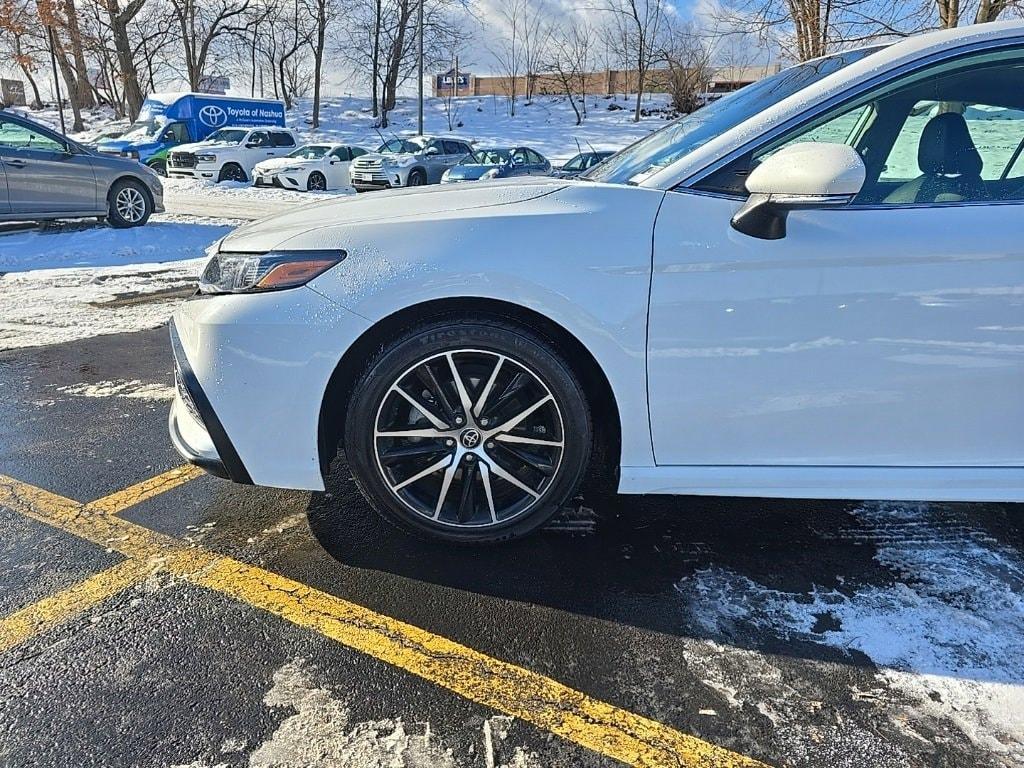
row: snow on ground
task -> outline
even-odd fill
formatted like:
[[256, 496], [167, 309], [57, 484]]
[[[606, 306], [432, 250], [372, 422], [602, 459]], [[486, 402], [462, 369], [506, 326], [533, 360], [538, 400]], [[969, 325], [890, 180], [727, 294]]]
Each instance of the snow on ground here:
[[203, 256], [205, 247], [232, 229], [224, 224], [189, 224], [160, 220], [156, 216], [147, 226], [120, 230], [105, 226], [95, 226], [69, 231], [59, 229], [55, 231], [37, 230], [0, 235], [0, 274], [69, 267], [96, 267], [177, 261]]
[[134, 331], [157, 327], [167, 321], [177, 300], [189, 293], [205, 261], [204, 248], [232, 230], [232, 222], [184, 223], [164, 218], [139, 229], [118, 230], [103, 226], [67, 231], [37, 231], [0, 235], [0, 350], [58, 343], [104, 334]]
[[710, 568], [676, 584], [688, 614], [714, 638], [733, 638], [751, 631], [785, 641], [825, 644], [846, 652], [860, 651], [879, 667], [880, 683], [914, 701], [919, 714], [947, 719], [975, 743], [1018, 764], [1024, 763], [1024, 558], [1020, 552], [1001, 545], [984, 532], [970, 526], [955, 505], [878, 503], [865, 505], [854, 512], [859, 527], [852, 535], [876, 546], [875, 560], [894, 574], [892, 584], [815, 590], [808, 594], [792, 594], [767, 587], [726, 568]]

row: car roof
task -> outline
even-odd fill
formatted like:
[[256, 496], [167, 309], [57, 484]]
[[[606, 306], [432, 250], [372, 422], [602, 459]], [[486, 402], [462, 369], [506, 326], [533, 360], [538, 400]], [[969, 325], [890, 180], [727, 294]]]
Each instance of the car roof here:
[[[662, 189], [670, 189], [694, 176], [726, 155], [748, 144], [753, 137], [759, 136], [825, 101], [877, 76], [940, 53], [977, 45], [1013, 41], [1024, 42], [1024, 21], [1010, 20], [935, 31], [911, 36], [889, 44], [777, 102], [768, 105], [758, 114], [726, 131], [640, 182], [640, 186]], [[862, 46], [869, 49], [877, 46]]]

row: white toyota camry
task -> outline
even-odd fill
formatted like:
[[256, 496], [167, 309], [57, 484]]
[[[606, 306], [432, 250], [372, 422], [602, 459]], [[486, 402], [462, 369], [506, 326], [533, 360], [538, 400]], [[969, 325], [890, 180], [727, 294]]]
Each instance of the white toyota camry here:
[[456, 541], [494, 541], [522, 535], [546, 521], [589, 478], [615, 478], [619, 492], [796, 497], [1024, 501], [1024, 24], [980, 25], [837, 54], [792, 67], [679, 120], [606, 161], [581, 180], [530, 179], [382, 193], [307, 207], [242, 227], [216, 244], [196, 297], [178, 309], [171, 330], [179, 390], [169, 418], [173, 442], [185, 458], [237, 482], [318, 490], [340, 445], [361, 489], [380, 512], [408, 529]]
[[354, 158], [367, 153], [363, 148], [340, 144], [307, 144], [283, 157], [262, 161], [255, 166], [253, 172], [253, 183], [257, 186], [274, 186], [301, 191], [322, 191], [350, 187], [350, 165]]

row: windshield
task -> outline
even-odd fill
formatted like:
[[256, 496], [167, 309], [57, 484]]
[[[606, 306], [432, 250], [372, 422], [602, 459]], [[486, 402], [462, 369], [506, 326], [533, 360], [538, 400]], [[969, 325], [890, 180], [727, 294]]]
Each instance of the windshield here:
[[565, 170], [582, 170], [586, 155], [584, 154], [578, 154], [561, 167]]
[[206, 141], [216, 143], [236, 144], [241, 142], [245, 137], [247, 132], [245, 130], [231, 129], [219, 129], [208, 136]]
[[490, 149], [488, 150], [478, 150], [464, 159], [460, 164], [471, 165], [501, 165], [509, 163], [511, 154], [509, 149]]
[[774, 104], [790, 96], [829, 75], [879, 50], [883, 45], [840, 53], [794, 66], [739, 90], [676, 121], [636, 143], [583, 174], [591, 180], [612, 183], [637, 183]]
[[399, 154], [406, 153], [416, 153], [422, 150], [422, 144], [411, 141], [397, 138], [387, 141], [378, 148], [377, 153], [384, 153]]
[[127, 131], [122, 134], [122, 138], [136, 140], [148, 138], [156, 135], [163, 124], [152, 119], [150, 120], [137, 121], [131, 124]]
[[293, 158], [309, 160], [315, 160], [324, 157], [330, 149], [330, 146], [318, 145], [311, 145], [298, 148], [287, 156]]

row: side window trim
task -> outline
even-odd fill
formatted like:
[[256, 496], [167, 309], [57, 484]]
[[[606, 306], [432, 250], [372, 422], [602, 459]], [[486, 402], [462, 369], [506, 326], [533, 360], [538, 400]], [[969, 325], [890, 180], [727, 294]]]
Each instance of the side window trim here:
[[721, 193], [700, 189], [697, 185], [713, 174], [748, 153], [752, 154], [784, 133], [810, 123], [823, 114], [846, 103], [852, 103], [869, 91], [936, 64], [954, 61], [977, 54], [1019, 49], [1024, 53], [1024, 36], [1008, 39], [978, 42], [935, 53], [925, 58], [909, 62], [895, 70], [871, 78], [824, 101], [776, 126], [769, 131], [730, 152], [672, 186], [669, 191], [692, 191], [704, 194], [715, 194], [734, 199], [745, 199], [746, 195]]

